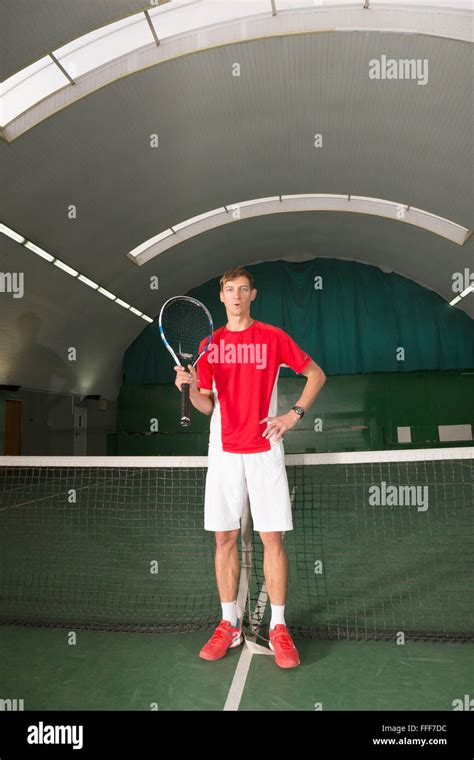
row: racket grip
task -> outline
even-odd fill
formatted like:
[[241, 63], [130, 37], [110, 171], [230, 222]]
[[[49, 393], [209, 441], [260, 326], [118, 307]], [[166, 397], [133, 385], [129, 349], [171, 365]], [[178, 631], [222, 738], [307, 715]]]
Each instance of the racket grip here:
[[180, 425], [183, 427], [189, 427], [191, 423], [190, 416], [190, 385], [187, 383], [183, 383], [181, 389], [181, 414]]

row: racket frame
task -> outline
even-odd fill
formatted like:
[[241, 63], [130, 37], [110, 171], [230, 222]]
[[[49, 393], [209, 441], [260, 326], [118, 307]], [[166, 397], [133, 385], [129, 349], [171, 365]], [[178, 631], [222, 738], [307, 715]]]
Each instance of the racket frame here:
[[[173, 301], [184, 300], [192, 303], [202, 309], [203, 309], [209, 321], [210, 331], [206, 345], [193, 362], [189, 361], [184, 366], [185, 371], [189, 372], [187, 364], [191, 364], [193, 368], [208, 349], [211, 342], [214, 330], [212, 318], [210, 313], [206, 306], [196, 299], [189, 296], [181, 296], [172, 297], [165, 302], [161, 308], [159, 316], [159, 329], [161, 338], [164, 344], [176, 363], [176, 365], [183, 366], [182, 361], [189, 357], [191, 360], [193, 355], [180, 354], [180, 359], [167, 340], [162, 325], [162, 317], [166, 306]], [[180, 425], [183, 427], [189, 427], [191, 423], [190, 416], [190, 400], [189, 395], [190, 387], [188, 383], [183, 383], [181, 389], [181, 412]]]

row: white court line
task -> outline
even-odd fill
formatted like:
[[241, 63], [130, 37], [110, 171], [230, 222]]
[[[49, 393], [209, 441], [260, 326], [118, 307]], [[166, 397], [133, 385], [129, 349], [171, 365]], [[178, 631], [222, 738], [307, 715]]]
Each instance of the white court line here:
[[245, 643], [237, 665], [227, 699], [223, 709], [225, 711], [238, 711], [241, 699], [243, 693], [253, 654], [245, 645]]
[[[258, 645], [244, 639], [244, 644], [229, 692], [223, 710], [226, 711], [237, 711], [239, 707], [253, 655], [257, 653], [260, 654], [269, 654], [273, 656], [273, 652], [265, 647]], [[257, 621], [260, 610], [262, 618], [264, 613], [268, 598], [266, 592], [264, 583], [260, 592], [254, 612], [251, 621], [252, 630]]]
[[[252, 660], [254, 654], [270, 655], [274, 656], [273, 652], [268, 648], [257, 644], [250, 639], [245, 638], [243, 649], [239, 659], [223, 710], [228, 711], [238, 711]], [[252, 549], [249, 542], [250, 528], [248, 503], [242, 519], [242, 569], [239, 586], [238, 597], [238, 609], [239, 615], [243, 615], [251, 574]], [[253, 630], [258, 620], [263, 618], [268, 599], [264, 581], [251, 619], [251, 629]], [[294, 501], [296, 486], [293, 486], [290, 498], [292, 508]], [[281, 533], [284, 540], [285, 533]]]

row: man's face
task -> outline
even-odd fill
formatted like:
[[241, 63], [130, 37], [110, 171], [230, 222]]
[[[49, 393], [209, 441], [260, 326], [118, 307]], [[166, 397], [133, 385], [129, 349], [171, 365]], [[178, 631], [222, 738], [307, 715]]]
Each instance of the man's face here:
[[220, 300], [224, 303], [228, 316], [247, 315], [250, 311], [250, 304], [255, 299], [257, 292], [255, 288], [251, 290], [248, 279], [242, 275], [234, 280], [228, 281], [224, 284], [223, 288], [220, 292]]

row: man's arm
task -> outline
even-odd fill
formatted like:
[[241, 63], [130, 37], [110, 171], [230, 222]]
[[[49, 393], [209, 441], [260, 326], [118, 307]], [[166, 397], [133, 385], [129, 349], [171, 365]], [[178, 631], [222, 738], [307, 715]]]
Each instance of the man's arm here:
[[214, 409], [214, 392], [208, 390], [195, 388], [195, 391], [190, 391], [190, 399], [193, 406], [201, 412], [207, 415], [211, 415]]
[[[314, 402], [326, 380], [326, 376], [323, 370], [312, 359], [307, 367], [301, 372], [307, 379], [304, 389], [295, 406], [301, 406], [305, 412], [309, 409]], [[275, 442], [279, 441], [286, 431], [294, 427], [301, 417], [295, 411], [291, 410], [285, 414], [272, 418], [266, 418], [260, 422], [269, 422], [262, 436], [268, 439], [274, 438]]]
[[183, 367], [179, 366], [174, 367], [176, 374], [176, 379], [175, 384], [181, 392], [182, 383], [188, 383], [190, 386], [190, 400], [193, 406], [199, 411], [207, 415], [212, 414], [214, 407], [214, 396], [213, 391], [197, 388], [197, 374], [195, 368], [188, 364], [190, 372], [186, 372]]
[[[318, 364], [312, 360], [311, 360], [310, 364], [301, 372], [307, 379], [305, 386], [301, 395], [295, 405], [303, 408], [305, 412], [311, 407], [326, 381], [326, 376], [324, 372]], [[298, 417], [295, 411], [290, 411], [293, 416]]]

